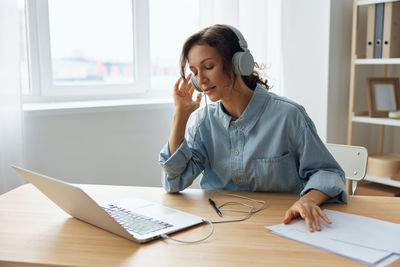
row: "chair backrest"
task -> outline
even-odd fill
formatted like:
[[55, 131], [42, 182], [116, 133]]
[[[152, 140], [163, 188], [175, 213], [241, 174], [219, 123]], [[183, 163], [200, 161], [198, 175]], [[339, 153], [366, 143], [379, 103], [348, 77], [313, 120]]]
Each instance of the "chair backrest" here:
[[351, 180], [358, 181], [362, 180], [365, 176], [368, 156], [368, 152], [365, 147], [345, 145], [335, 144], [326, 144], [326, 146], [332, 155], [342, 168], [344, 170], [346, 178]]

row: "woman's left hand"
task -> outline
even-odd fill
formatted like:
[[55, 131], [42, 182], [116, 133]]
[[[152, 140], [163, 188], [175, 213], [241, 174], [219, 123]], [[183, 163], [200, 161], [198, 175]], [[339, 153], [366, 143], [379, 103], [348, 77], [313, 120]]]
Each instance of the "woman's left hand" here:
[[[330, 225], [332, 223], [319, 206], [319, 204], [325, 201], [328, 197], [323, 193], [317, 190], [312, 190], [309, 192], [293, 204], [286, 212], [285, 217], [283, 221], [286, 224], [290, 223], [294, 219], [300, 217], [305, 220], [307, 227], [310, 232], [314, 231], [313, 225], [315, 225], [316, 230], [319, 231], [321, 230], [321, 226], [320, 219], [321, 218]], [[312, 196], [317, 197], [314, 200]]]

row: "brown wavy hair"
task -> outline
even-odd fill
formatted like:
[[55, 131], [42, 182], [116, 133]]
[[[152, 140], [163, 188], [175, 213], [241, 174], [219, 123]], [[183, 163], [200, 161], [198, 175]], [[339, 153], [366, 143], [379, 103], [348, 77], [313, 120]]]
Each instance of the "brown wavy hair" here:
[[[188, 60], [188, 54], [190, 49], [195, 45], [199, 45], [206, 44], [217, 49], [223, 60], [223, 71], [230, 77], [233, 70], [232, 67], [232, 58], [235, 53], [239, 51], [243, 51], [239, 44], [239, 40], [236, 34], [231, 29], [223, 25], [218, 24], [207, 27], [200, 31], [190, 36], [185, 42], [182, 49], [180, 60], [180, 71], [182, 78], [186, 78], [185, 71]], [[257, 84], [262, 85], [267, 91], [270, 87], [266, 81], [262, 79], [257, 71], [253, 70], [251, 74], [247, 76], [241, 76], [246, 86], [253, 90], [255, 89]], [[258, 68], [258, 64], [256, 62], [254, 66]]]

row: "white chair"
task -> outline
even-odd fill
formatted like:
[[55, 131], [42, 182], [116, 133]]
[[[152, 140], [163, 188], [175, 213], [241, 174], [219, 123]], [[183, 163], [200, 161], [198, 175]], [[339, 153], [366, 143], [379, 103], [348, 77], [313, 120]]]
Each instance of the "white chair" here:
[[332, 155], [345, 172], [346, 179], [349, 179], [349, 183], [347, 187], [347, 192], [350, 194], [354, 194], [357, 186], [358, 181], [362, 180], [365, 176], [368, 156], [368, 152], [365, 147], [345, 145], [335, 144], [326, 144], [326, 146]]

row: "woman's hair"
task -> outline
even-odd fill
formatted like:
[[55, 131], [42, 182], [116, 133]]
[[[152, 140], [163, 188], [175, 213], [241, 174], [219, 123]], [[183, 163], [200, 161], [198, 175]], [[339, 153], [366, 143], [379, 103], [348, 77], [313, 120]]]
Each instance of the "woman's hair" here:
[[[189, 37], [185, 42], [183, 46], [180, 60], [181, 76], [185, 79], [185, 70], [188, 59], [189, 50], [195, 45], [201, 45], [206, 44], [217, 49], [223, 60], [223, 70], [230, 78], [232, 71], [232, 59], [234, 54], [239, 51], [243, 51], [239, 44], [239, 40], [236, 34], [226, 26], [217, 24], [212, 26], [205, 28]], [[257, 83], [262, 85], [267, 90], [270, 88], [266, 80], [262, 79], [257, 71], [253, 70], [249, 76], [241, 76], [246, 85], [253, 90], [256, 88]], [[258, 67], [257, 62], [254, 66]]]

